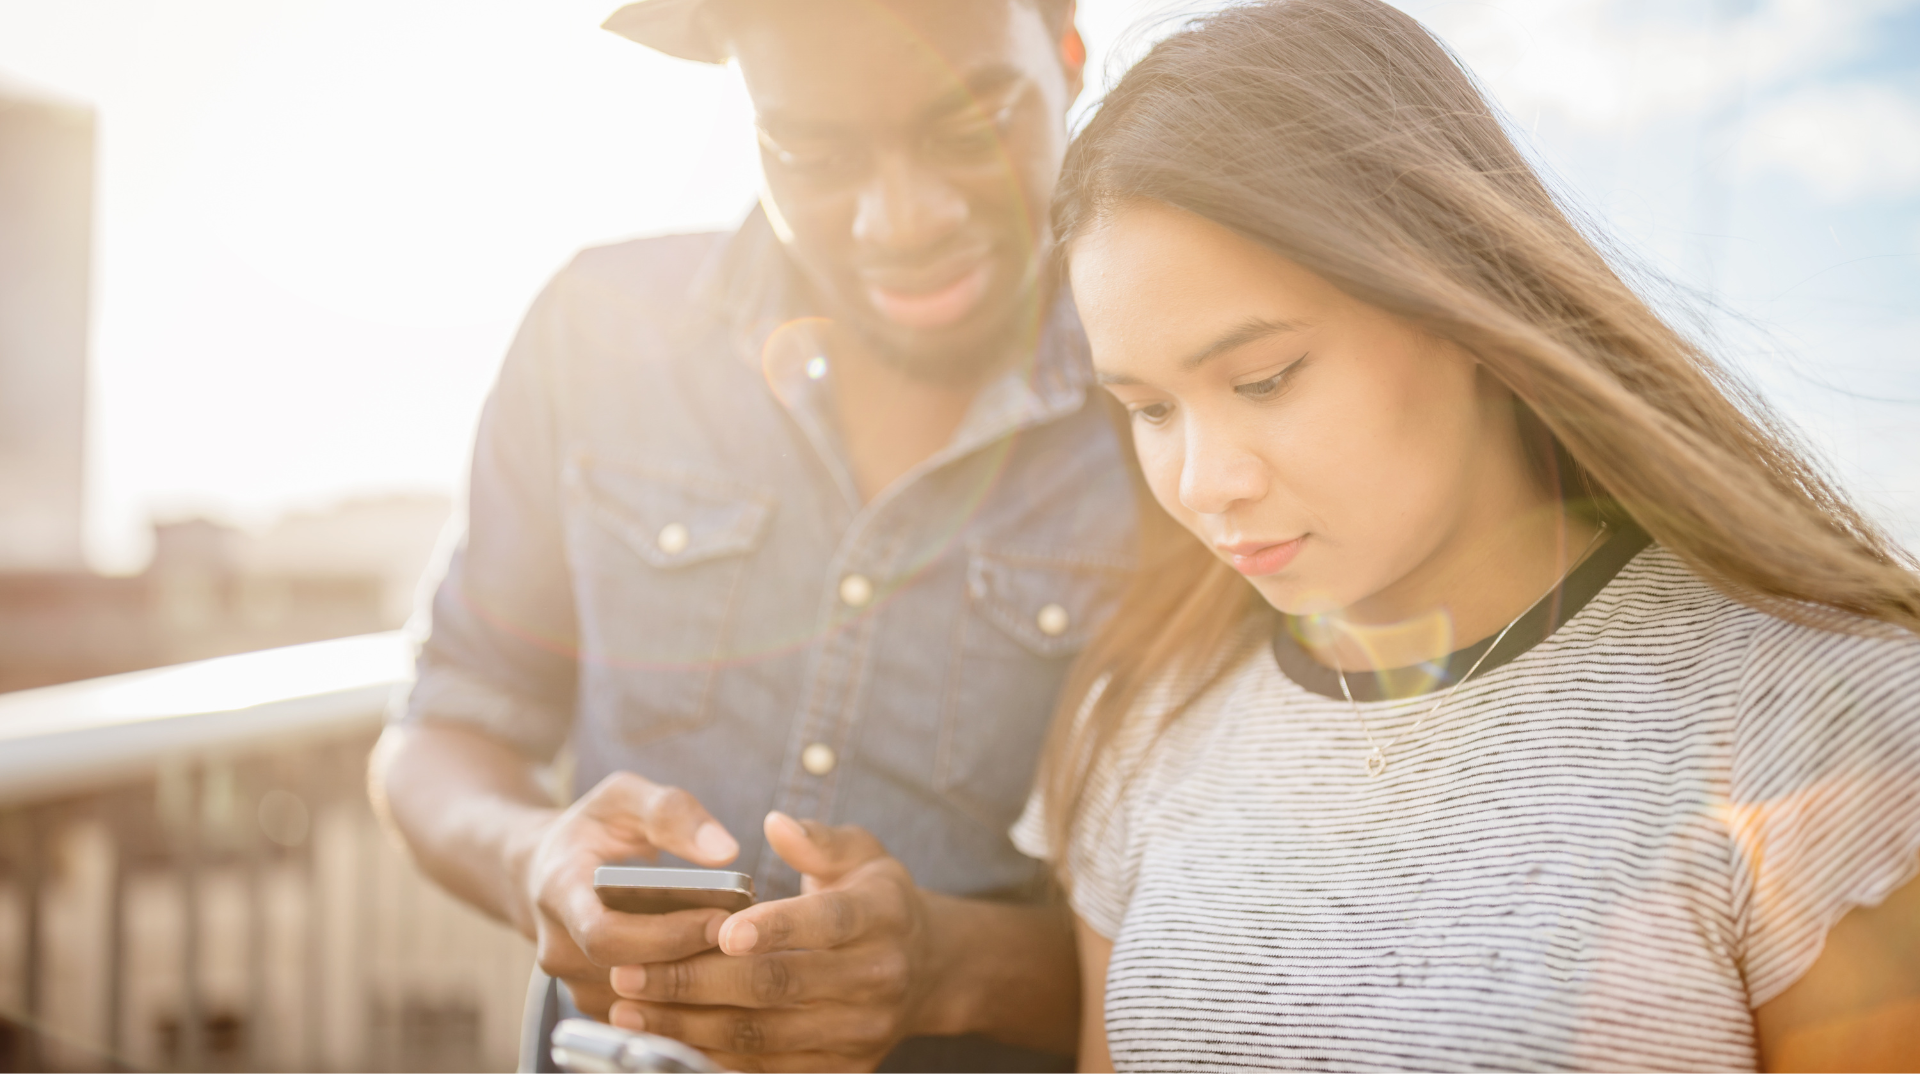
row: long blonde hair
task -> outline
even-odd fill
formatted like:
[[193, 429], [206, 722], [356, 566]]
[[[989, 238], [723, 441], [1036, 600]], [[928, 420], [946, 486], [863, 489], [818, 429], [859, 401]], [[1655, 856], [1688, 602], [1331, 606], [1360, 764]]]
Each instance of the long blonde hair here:
[[[1277, 0], [1207, 14], [1161, 42], [1117, 84], [1069, 150], [1053, 213], [1062, 250], [1122, 203], [1150, 198], [1227, 226], [1358, 298], [1471, 352], [1515, 395], [1537, 469], [1578, 513], [1631, 518], [1717, 589], [1752, 607], [1828, 629], [1920, 631], [1920, 579], [1912, 559], [1845, 500], [1758, 399], [1698, 344], [1666, 322], [1610, 266], [1518, 151], [1468, 73], [1416, 20], [1377, 0]], [[1093, 641], [1070, 676], [1040, 772], [1054, 848], [1070, 845], [1091, 770], [1146, 687], [1177, 677], [1190, 685], [1164, 717], [1169, 722], [1262, 634], [1264, 604], [1253, 589], [1168, 517], [1137, 482], [1143, 511], [1143, 566], [1116, 616]]]

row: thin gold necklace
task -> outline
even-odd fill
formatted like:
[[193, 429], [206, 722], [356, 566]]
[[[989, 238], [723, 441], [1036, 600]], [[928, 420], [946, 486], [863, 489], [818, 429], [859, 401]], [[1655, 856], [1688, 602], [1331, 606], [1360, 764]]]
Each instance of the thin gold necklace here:
[[1367, 775], [1376, 779], [1386, 771], [1388, 762], [1386, 750], [1417, 731], [1429, 720], [1437, 716], [1451, 698], [1479, 669], [1521, 619], [1556, 591], [1591, 553], [1608, 529], [1602, 522], [1584, 550], [1542, 596], [1527, 606], [1496, 635], [1491, 643], [1464, 675], [1447, 690], [1436, 704], [1404, 731], [1384, 743], [1377, 742], [1352, 695], [1343, 668], [1335, 667], [1343, 694], [1370, 745], [1364, 761]]

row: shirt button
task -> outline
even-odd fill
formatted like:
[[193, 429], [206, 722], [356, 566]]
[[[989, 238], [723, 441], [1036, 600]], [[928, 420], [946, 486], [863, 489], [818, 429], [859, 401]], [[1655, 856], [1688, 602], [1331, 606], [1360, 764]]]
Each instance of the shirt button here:
[[690, 532], [686, 526], [678, 522], [669, 524], [662, 528], [657, 536], [657, 545], [660, 551], [670, 556], [677, 555], [685, 550], [690, 542]]
[[835, 751], [825, 743], [813, 743], [804, 748], [801, 755], [801, 766], [809, 773], [815, 776], [824, 776], [832, 772], [837, 762]]
[[1070, 625], [1070, 615], [1061, 604], [1050, 603], [1040, 609], [1036, 617], [1036, 623], [1040, 631], [1047, 636], [1056, 637], [1064, 633]]
[[873, 595], [873, 586], [869, 579], [859, 574], [849, 574], [842, 579], [839, 586], [839, 597], [848, 607], [859, 608], [866, 606], [871, 600]]

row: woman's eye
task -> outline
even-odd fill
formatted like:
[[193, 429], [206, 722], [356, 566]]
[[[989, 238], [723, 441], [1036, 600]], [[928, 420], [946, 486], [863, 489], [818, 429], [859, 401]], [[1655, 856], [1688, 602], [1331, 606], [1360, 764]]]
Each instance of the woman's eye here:
[[1169, 415], [1171, 409], [1168, 403], [1152, 403], [1132, 408], [1132, 415], [1152, 425], [1157, 425], [1163, 423]]
[[1258, 399], [1269, 396], [1278, 390], [1283, 374], [1277, 374], [1257, 382], [1236, 386], [1235, 391], [1245, 397]]
[[1288, 379], [1305, 362], [1303, 357], [1269, 377], [1259, 381], [1235, 386], [1233, 390], [1242, 397], [1257, 401], [1272, 398], [1284, 388]]

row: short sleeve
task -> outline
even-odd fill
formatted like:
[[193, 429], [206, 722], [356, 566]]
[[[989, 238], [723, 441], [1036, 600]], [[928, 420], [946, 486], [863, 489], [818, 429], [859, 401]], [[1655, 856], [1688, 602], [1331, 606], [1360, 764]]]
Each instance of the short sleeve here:
[[558, 419], [551, 372], [567, 346], [566, 277], [564, 273], [540, 295], [518, 333], [484, 409], [478, 431], [465, 501], [465, 527], [425, 615], [412, 629], [425, 629], [417, 658], [415, 683], [401, 718], [404, 722], [452, 725], [479, 731], [542, 763], [553, 759], [570, 731], [575, 695], [575, 619], [558, 509]]
[[1735, 896], [1750, 1003], [1757, 1007], [1785, 991], [1818, 960], [1828, 930], [1854, 907], [1876, 905], [1915, 876], [1920, 862], [1920, 639], [1890, 629], [1870, 638], [1837, 634], [1769, 619], [1760, 627], [1746, 663], [1735, 733], [1730, 820], [1740, 861]]
[[[1048, 803], [1043, 788], [1036, 788], [1010, 834], [1018, 850], [1047, 861], [1064, 880], [1072, 908], [1087, 925], [1110, 940], [1117, 937], [1136, 888], [1144, 852], [1141, 836], [1168, 792], [1185, 779], [1225, 709], [1236, 678], [1229, 667], [1218, 677], [1189, 673], [1168, 678], [1148, 688], [1126, 716], [1100, 756], [1094, 759], [1069, 846], [1063, 850], [1049, 844]], [[1098, 680], [1075, 714], [1078, 721], [1087, 720], [1107, 684]], [[1168, 717], [1180, 699], [1193, 698], [1170, 724]]]
[[[1037, 786], [1010, 834], [1017, 848], [1027, 855], [1048, 861], [1065, 883], [1074, 912], [1092, 929], [1110, 939], [1117, 936], [1134, 886], [1128, 847], [1129, 809], [1140, 805], [1123, 797], [1124, 774], [1138, 765], [1141, 714], [1136, 712], [1130, 714], [1102, 754], [1093, 763], [1070, 845], [1062, 851], [1049, 843], [1049, 807], [1043, 788]], [[1096, 682], [1074, 715], [1077, 723], [1088, 719], [1108, 683], [1104, 677]]]
[[1031, 792], [1021, 814], [1008, 834], [1016, 847], [1028, 857], [1051, 863], [1054, 857], [1047, 833], [1047, 819], [1045, 797], [1041, 787], [1036, 785]]

